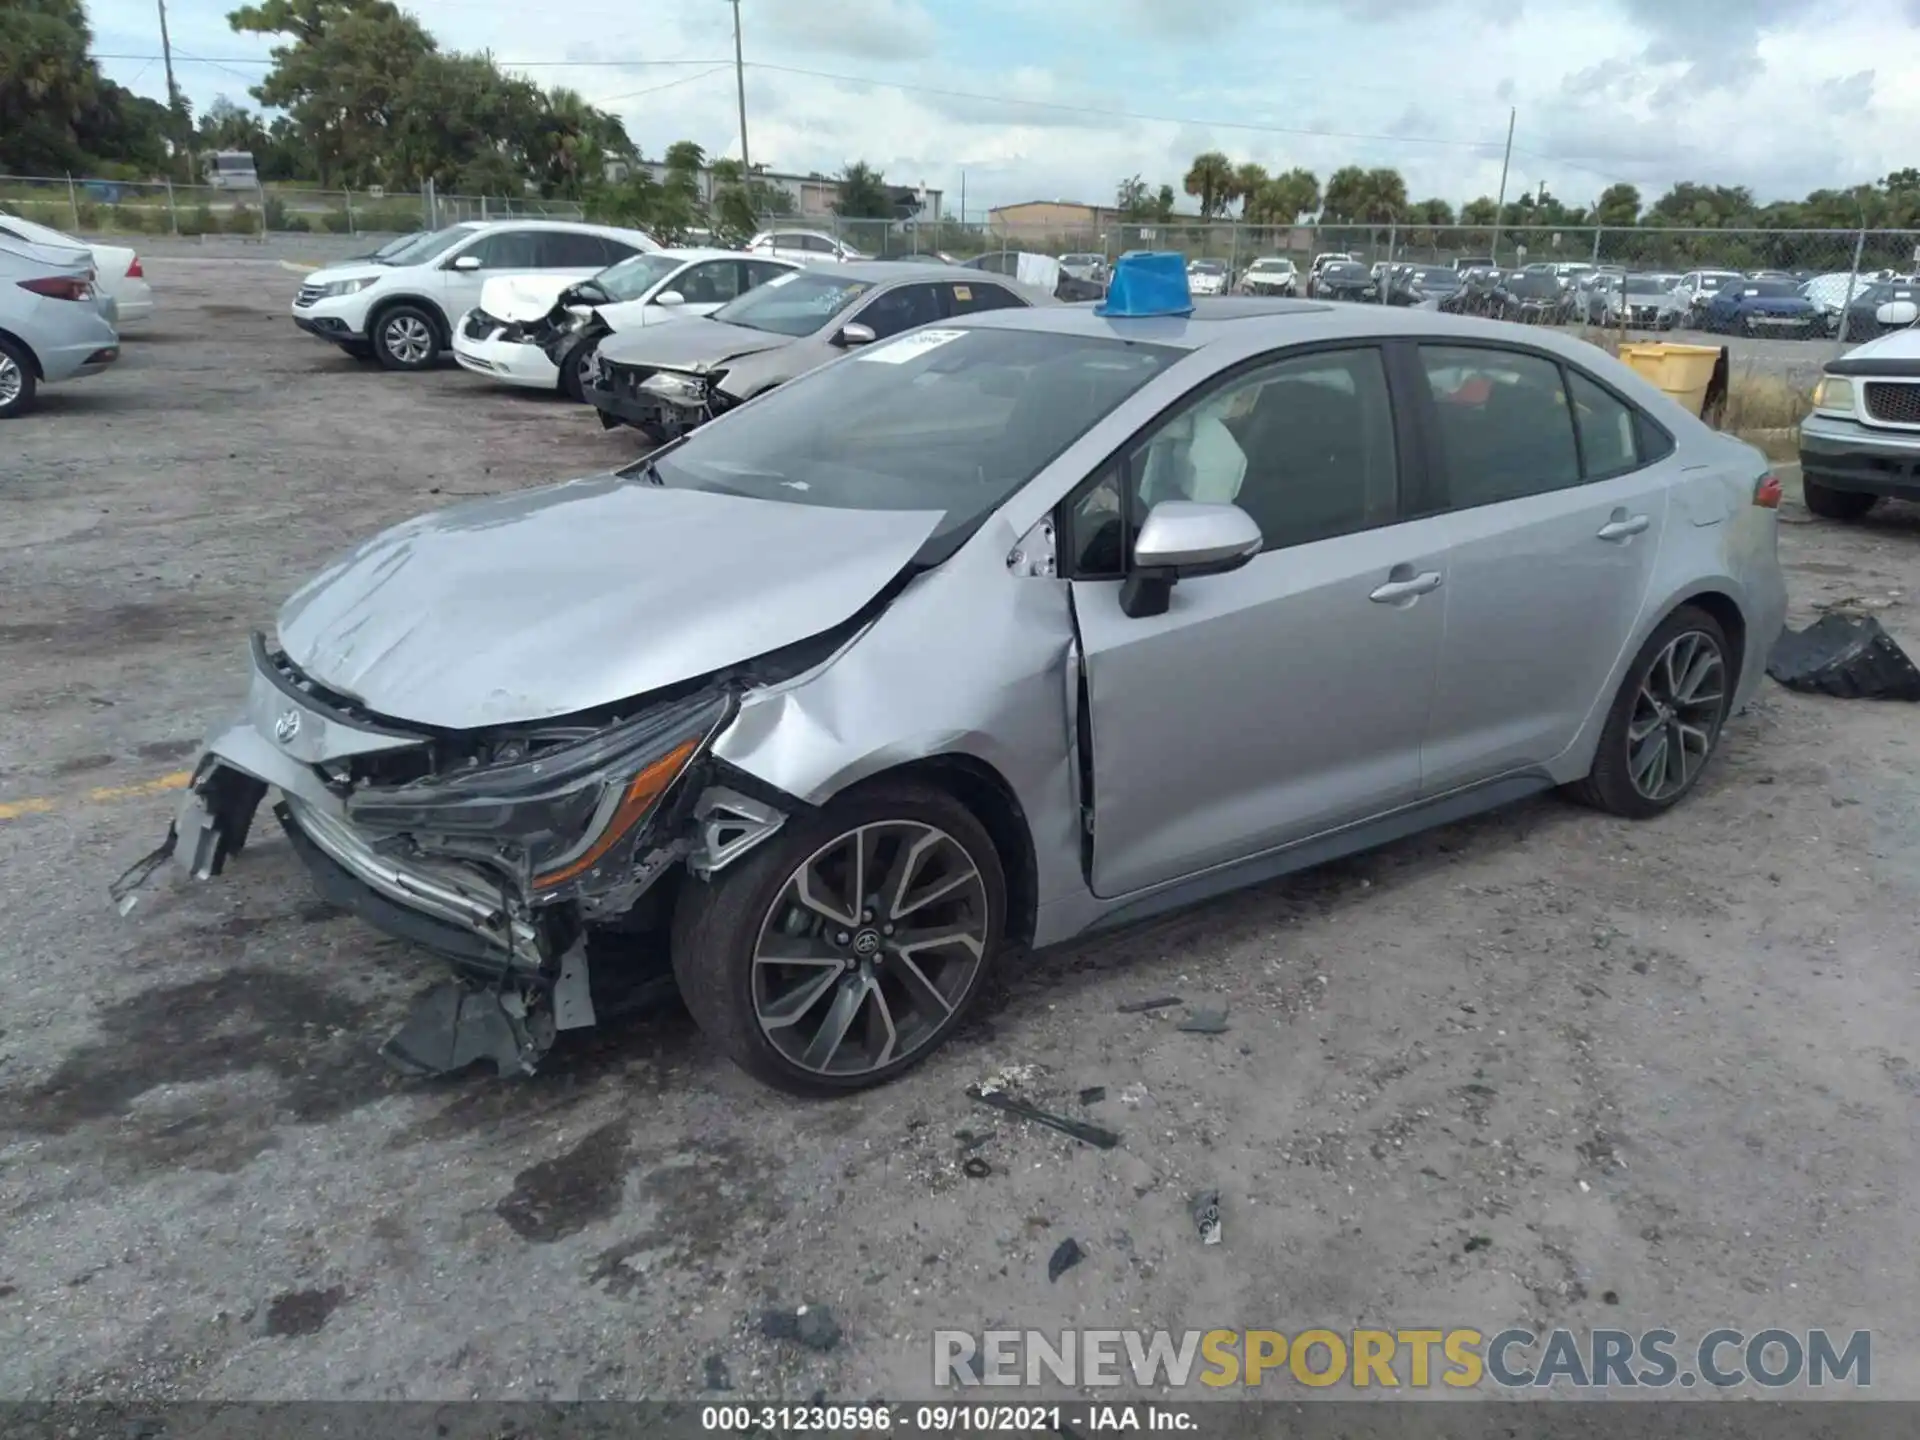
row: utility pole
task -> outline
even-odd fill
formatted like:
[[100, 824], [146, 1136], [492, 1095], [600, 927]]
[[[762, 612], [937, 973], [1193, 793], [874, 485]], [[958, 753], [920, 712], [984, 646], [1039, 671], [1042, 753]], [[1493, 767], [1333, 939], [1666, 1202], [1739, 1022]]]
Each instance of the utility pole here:
[[749, 182], [751, 178], [751, 167], [749, 155], [740, 12], [740, 0], [732, 0], [734, 24], [734, 41], [736, 64], [736, 84], [743, 173]]
[[1496, 202], [1496, 215], [1493, 230], [1491, 260], [1498, 267], [1498, 248], [1502, 218], [1504, 213], [1504, 201], [1510, 164], [1515, 123], [1517, 116], [1517, 106], [1510, 109], [1510, 117], [1498, 195]]
[[192, 171], [193, 160], [190, 143], [190, 133], [183, 124], [184, 112], [173, 69], [165, 0], [157, 0], [160, 32], [168, 97], [168, 107], [176, 137], [188, 162], [187, 183], [194, 183], [195, 177]]

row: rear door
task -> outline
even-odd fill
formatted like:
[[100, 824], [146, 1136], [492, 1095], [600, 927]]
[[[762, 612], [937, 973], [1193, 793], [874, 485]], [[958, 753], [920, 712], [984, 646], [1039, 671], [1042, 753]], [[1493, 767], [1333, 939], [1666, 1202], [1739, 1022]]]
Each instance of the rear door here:
[[[1389, 401], [1385, 348], [1362, 345], [1283, 353], [1208, 385], [1149, 427], [1063, 507], [1061, 534], [1086, 674], [1092, 757], [1092, 890], [1110, 898], [1226, 864], [1407, 804], [1418, 796], [1421, 746], [1444, 627], [1444, 516], [1406, 519], [1401, 460], [1414, 452], [1404, 414]], [[1235, 503], [1259, 523], [1264, 552], [1238, 571], [1176, 583], [1166, 613], [1131, 618], [1120, 608], [1126, 558], [1146, 510], [1168, 499]]]
[[[443, 289], [442, 303], [448, 317], [456, 323], [461, 315], [480, 304], [481, 292], [487, 279], [505, 273], [530, 271], [540, 268], [539, 232], [528, 229], [500, 229], [487, 232], [444, 264], [438, 272]], [[479, 260], [478, 268], [458, 269], [454, 260], [471, 255]]]
[[1447, 625], [1422, 765], [1424, 790], [1431, 794], [1546, 763], [1568, 748], [1601, 694], [1647, 600], [1656, 557], [1667, 525], [1673, 465], [1661, 431], [1584, 371], [1520, 347], [1419, 345], [1426, 430], [1443, 483], [1448, 511]]

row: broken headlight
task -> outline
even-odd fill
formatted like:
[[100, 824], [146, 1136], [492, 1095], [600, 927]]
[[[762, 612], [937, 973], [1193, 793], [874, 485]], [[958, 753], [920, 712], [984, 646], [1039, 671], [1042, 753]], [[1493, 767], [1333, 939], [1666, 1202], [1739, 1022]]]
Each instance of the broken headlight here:
[[704, 404], [707, 397], [707, 383], [700, 378], [662, 371], [651, 376], [639, 385], [640, 391], [677, 404], [691, 406]]
[[417, 844], [439, 838], [472, 850], [474, 842], [492, 843], [503, 857], [519, 856], [533, 891], [550, 891], [589, 874], [623, 841], [631, 838], [726, 717], [732, 703], [729, 695], [709, 693], [662, 707], [584, 739], [506, 763], [485, 765], [393, 786], [364, 786], [349, 794], [343, 805], [350, 820], [372, 830], [411, 835]]

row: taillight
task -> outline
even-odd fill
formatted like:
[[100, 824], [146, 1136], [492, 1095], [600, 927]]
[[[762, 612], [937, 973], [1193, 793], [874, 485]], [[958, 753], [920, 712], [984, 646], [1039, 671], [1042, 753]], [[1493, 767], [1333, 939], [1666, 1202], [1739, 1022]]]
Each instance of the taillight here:
[[20, 287], [49, 298], [71, 301], [85, 301], [92, 297], [91, 288], [87, 281], [61, 277], [51, 277], [17, 282]]
[[144, 271], [139, 257], [135, 255], [132, 260], [126, 272], [126, 277], [130, 279], [144, 279]]
[[1781, 503], [1783, 491], [1780, 479], [1770, 473], [1765, 475], [1757, 482], [1753, 496], [1753, 504], [1762, 508], [1777, 509]]

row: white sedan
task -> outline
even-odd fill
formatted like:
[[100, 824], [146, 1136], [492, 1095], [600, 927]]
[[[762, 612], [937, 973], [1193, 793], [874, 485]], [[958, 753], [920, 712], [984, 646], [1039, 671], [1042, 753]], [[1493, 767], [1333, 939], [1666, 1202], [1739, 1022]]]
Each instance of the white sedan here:
[[95, 270], [95, 285], [112, 303], [110, 318], [121, 332], [150, 320], [154, 312], [154, 299], [137, 252], [125, 247], [82, 240], [0, 209], [0, 234], [40, 245], [82, 250], [91, 255]]
[[[709, 313], [769, 279], [801, 267], [792, 260], [713, 249], [677, 248], [633, 255], [586, 280], [533, 273], [500, 276], [485, 282], [480, 305], [461, 318], [452, 337], [454, 358], [463, 368], [509, 385], [578, 395], [568, 382], [588, 358], [601, 335]], [[553, 314], [565, 293], [567, 316], [555, 321]], [[555, 357], [568, 362], [565, 375]]]

